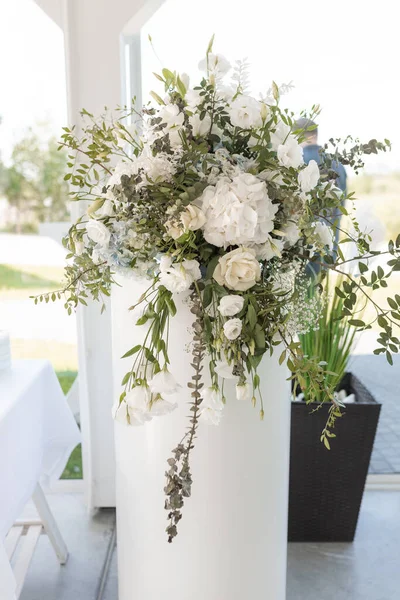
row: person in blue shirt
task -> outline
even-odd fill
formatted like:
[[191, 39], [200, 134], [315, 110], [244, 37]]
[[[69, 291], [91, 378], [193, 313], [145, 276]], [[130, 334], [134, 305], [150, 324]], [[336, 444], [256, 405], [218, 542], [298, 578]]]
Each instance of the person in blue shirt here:
[[[319, 166], [324, 165], [324, 153], [322, 148], [318, 143], [318, 128], [315, 122], [306, 118], [300, 118], [294, 124], [294, 129], [303, 131], [304, 140], [302, 144], [303, 150], [303, 156], [305, 164], [309, 164], [310, 160], [315, 160]], [[337, 175], [335, 184], [339, 188], [346, 194], [347, 188], [347, 176], [344, 165], [334, 160], [330, 166], [330, 170], [335, 171]], [[340, 225], [341, 212], [337, 208], [331, 216], [332, 220], [336, 222], [338, 228]], [[308, 271], [312, 269], [312, 274], [317, 275], [320, 270], [318, 263], [310, 263]], [[339, 229], [336, 227], [335, 236], [335, 243], [334, 247], [336, 250], [339, 237]]]

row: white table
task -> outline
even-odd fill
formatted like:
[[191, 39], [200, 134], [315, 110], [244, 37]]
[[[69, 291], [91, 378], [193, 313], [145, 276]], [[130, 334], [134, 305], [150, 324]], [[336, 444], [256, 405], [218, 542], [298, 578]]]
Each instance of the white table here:
[[48, 534], [52, 531], [49, 536], [54, 546], [62, 542], [55, 524], [48, 509], [40, 484], [49, 485], [60, 477], [71, 452], [80, 441], [80, 433], [61, 389], [54, 371], [49, 362], [40, 360], [14, 361], [10, 370], [0, 371], [0, 596], [1, 600], [14, 600], [18, 592], [4, 544], [5, 537], [32, 495]]

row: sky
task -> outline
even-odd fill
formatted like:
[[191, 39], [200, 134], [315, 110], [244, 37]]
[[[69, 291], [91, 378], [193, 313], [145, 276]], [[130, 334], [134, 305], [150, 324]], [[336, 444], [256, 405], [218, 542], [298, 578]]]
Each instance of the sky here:
[[[296, 112], [318, 103], [324, 108], [319, 123], [321, 141], [351, 133], [366, 141], [371, 138], [389, 138], [393, 144], [393, 153], [369, 160], [368, 169], [373, 171], [400, 170], [400, 121], [398, 115], [400, 90], [397, 0], [337, 0], [333, 2], [287, 0], [273, 3], [260, 0], [168, 0], [146, 25], [142, 33], [142, 60], [144, 99], [152, 88], [157, 90], [157, 81], [150, 74], [163, 66], [190, 73], [194, 84], [199, 75], [197, 64], [204, 55], [211, 34], [216, 34], [215, 50], [225, 55], [231, 62], [248, 57], [250, 64], [251, 92], [256, 96], [267, 89], [273, 79], [279, 83], [293, 82], [296, 88], [282, 99], [282, 104]], [[0, 113], [2, 120], [0, 127], [0, 153], [6, 159], [13, 144], [26, 129], [41, 120], [48, 120], [57, 134], [66, 121], [65, 78], [62, 32], [32, 0], [0, 0]], [[151, 34], [159, 60], [155, 55], [147, 39], [147, 34]]]

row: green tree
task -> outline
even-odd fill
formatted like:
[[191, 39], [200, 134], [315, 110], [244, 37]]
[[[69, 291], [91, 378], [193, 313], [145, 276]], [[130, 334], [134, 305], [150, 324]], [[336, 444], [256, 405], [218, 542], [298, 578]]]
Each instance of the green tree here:
[[14, 146], [11, 156], [10, 165], [0, 170], [0, 188], [10, 205], [16, 208], [17, 218], [15, 225], [16, 232], [21, 232], [22, 224], [29, 221], [33, 224], [45, 221], [53, 221], [68, 220], [69, 216], [68, 205], [68, 186], [64, 179], [66, 160], [65, 152], [57, 150], [58, 146], [57, 140], [54, 136], [44, 140], [43, 132], [29, 129], [22, 139]]

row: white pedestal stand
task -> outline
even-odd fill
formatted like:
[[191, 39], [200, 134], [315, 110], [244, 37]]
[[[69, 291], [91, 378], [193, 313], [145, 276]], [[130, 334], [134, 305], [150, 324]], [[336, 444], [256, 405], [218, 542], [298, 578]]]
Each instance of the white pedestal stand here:
[[[167, 513], [163, 508], [166, 461], [186, 430], [188, 410], [189, 389], [185, 386], [191, 375], [190, 356], [184, 348], [190, 340], [188, 329], [194, 320], [188, 309], [177, 300], [178, 314], [172, 321], [169, 346], [172, 372], [183, 387], [176, 399], [180, 408], [166, 417], [155, 418], [143, 427], [126, 427], [116, 422], [117, 498], [119, 584], [119, 600], [285, 600], [290, 403], [286, 368], [278, 366], [277, 359], [265, 358], [259, 369], [265, 412], [264, 422], [260, 422], [258, 410], [249, 403], [236, 401], [233, 385], [225, 386], [227, 402], [221, 424], [216, 427], [207, 423], [201, 423], [191, 461], [193, 479], [192, 496], [186, 500], [177, 538], [169, 545], [166, 536]], [[119, 357], [142, 339], [141, 328], [135, 326], [129, 307], [137, 301], [144, 288], [136, 282], [124, 280], [122, 288], [114, 289], [112, 302], [115, 397], [119, 396], [121, 379], [129, 367], [129, 359], [121, 361]]]

